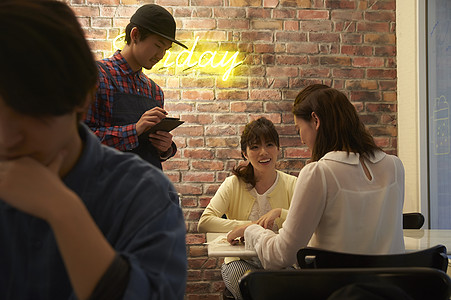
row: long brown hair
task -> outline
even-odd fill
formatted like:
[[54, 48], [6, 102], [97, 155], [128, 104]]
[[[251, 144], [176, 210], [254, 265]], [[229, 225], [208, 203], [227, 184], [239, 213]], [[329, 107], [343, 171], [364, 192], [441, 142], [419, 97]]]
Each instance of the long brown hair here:
[[307, 121], [311, 120], [313, 111], [317, 115], [320, 120], [320, 124], [312, 151], [312, 161], [317, 161], [327, 153], [333, 151], [342, 151], [358, 153], [362, 156], [374, 156], [374, 152], [381, 149], [375, 143], [372, 137], [363, 124], [358, 115], [355, 108], [345, 95], [341, 92], [332, 88], [321, 86], [312, 87], [310, 86], [299, 93], [303, 97], [297, 97], [293, 109], [293, 113], [296, 117], [301, 118]]
[[[247, 124], [244, 129], [241, 136], [241, 145], [242, 157], [246, 160], [243, 154], [247, 152], [247, 147], [253, 145], [262, 143], [262, 138], [267, 142], [273, 142], [278, 148], [280, 147], [279, 136], [277, 131], [273, 123], [269, 120], [264, 117], [262, 117]], [[245, 182], [249, 184], [254, 188], [256, 184], [256, 180], [254, 174], [254, 169], [251, 163], [246, 164], [248, 165], [240, 165], [232, 170], [232, 173]]]

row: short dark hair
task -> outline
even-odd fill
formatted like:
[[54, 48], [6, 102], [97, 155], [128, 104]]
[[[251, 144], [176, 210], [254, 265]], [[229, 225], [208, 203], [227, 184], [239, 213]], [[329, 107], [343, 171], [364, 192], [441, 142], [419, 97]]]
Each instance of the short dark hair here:
[[[273, 142], [279, 149], [280, 145], [279, 136], [277, 131], [273, 123], [269, 120], [264, 117], [259, 118], [247, 124], [244, 129], [241, 136], [241, 150], [243, 154], [247, 151], [247, 147], [253, 145], [262, 143], [262, 138], [267, 142]], [[253, 187], [255, 187], [256, 181], [254, 174], [254, 170], [252, 164], [248, 163], [250, 164], [244, 165], [240, 165], [233, 169], [232, 173]]]
[[68, 5], [60, 1], [44, 0], [7, 0], [0, 3], [0, 30], [5, 41], [9, 41], [7, 45], [0, 47], [0, 95], [8, 106], [20, 113], [36, 117], [57, 116], [66, 114], [83, 105], [90, 90], [95, 88], [98, 72], [92, 53], [84, 37], [84, 33], [74, 13]]
[[135, 26], [138, 30], [139, 36], [139, 41], [143, 41], [145, 39], [150, 35], [155, 34], [141, 26], [137, 25], [133, 23], [129, 23], [126, 27], [125, 32], [125, 40], [127, 45], [130, 45], [132, 41], [131, 40], [131, 31]]
[[294, 115], [307, 121], [310, 121], [314, 111], [320, 120], [320, 126], [318, 130], [315, 143], [312, 150], [312, 161], [317, 161], [327, 153], [333, 151], [342, 151], [358, 153], [363, 156], [373, 156], [375, 151], [381, 149], [375, 144], [374, 140], [359, 117], [355, 108], [345, 95], [341, 92], [335, 89], [322, 86], [309, 86], [299, 93], [301, 97], [297, 96], [293, 111]]

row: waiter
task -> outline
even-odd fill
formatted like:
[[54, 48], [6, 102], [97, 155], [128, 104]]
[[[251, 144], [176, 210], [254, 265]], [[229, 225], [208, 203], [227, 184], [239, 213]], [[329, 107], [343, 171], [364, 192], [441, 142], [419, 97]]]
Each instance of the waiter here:
[[164, 95], [162, 89], [142, 72], [142, 68], [149, 70], [164, 57], [167, 50], [171, 48], [173, 41], [185, 48], [187, 47], [175, 39], [176, 25], [174, 18], [167, 10], [160, 6], [153, 4], [148, 4], [139, 8], [131, 18], [125, 30], [125, 38], [126, 44], [123, 49], [118, 51], [111, 57], [97, 62], [99, 69], [99, 80], [95, 100], [86, 115], [85, 122], [94, 132], [98, 136], [102, 143], [122, 151], [132, 151], [153, 165], [161, 169], [161, 162], [175, 155], [177, 149], [171, 133], [163, 131], [158, 131], [151, 134], [144, 133], [166, 117], [167, 113], [164, 107]]

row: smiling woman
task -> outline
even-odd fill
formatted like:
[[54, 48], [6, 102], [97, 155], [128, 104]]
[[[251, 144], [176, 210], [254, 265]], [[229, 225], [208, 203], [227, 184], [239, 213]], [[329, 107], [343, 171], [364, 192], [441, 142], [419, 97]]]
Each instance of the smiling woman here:
[[[249, 162], [239, 166], [232, 171], [234, 175], [227, 178], [221, 185], [200, 218], [198, 228], [199, 232], [227, 232], [241, 225], [251, 224], [255, 223], [275, 231], [282, 227], [288, 210], [296, 181], [296, 177], [276, 170], [276, 164], [279, 151], [279, 136], [272, 122], [266, 118], [262, 117], [247, 124], [241, 136], [241, 149], [243, 158]], [[223, 279], [228, 290], [233, 294], [236, 299], [241, 299], [238, 284], [239, 278], [248, 270], [262, 267], [257, 258], [247, 260], [227, 257], [221, 269]], [[227, 219], [221, 218], [225, 214]]]

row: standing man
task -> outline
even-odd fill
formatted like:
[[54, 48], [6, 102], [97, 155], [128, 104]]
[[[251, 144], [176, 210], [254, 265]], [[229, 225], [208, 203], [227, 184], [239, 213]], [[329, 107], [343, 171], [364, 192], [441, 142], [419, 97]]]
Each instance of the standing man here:
[[[70, 300], [79, 299], [114, 300], [169, 299], [180, 300], [184, 298], [187, 264], [185, 240], [186, 229], [176, 190], [166, 176], [159, 170], [133, 154], [121, 153], [104, 145], [80, 119], [93, 99], [97, 82], [98, 70], [77, 18], [65, 2], [53, 0], [2, 0], [0, 4], [0, 28], [4, 30], [4, 39], [12, 42], [6, 47], [0, 47], [0, 56], [7, 59], [0, 61], [0, 296], [1, 300], [52, 299]], [[33, 76], [24, 76], [24, 70]]]
[[99, 82], [95, 99], [86, 116], [85, 123], [90, 127], [103, 143], [122, 151], [130, 151], [136, 153], [145, 160], [161, 169], [161, 162], [175, 155], [177, 149], [170, 133], [161, 131], [151, 134], [145, 134], [146, 131], [166, 117], [167, 113], [164, 109], [164, 95], [160, 87], [142, 72], [142, 68], [150, 69], [163, 58], [167, 50], [171, 48], [173, 41], [185, 48], [187, 47], [175, 39], [176, 27], [175, 21], [171, 14], [164, 8], [155, 4], [146, 4], [138, 9], [132, 17], [126, 28], [126, 44], [122, 50], [118, 50], [112, 57], [99, 61]]

